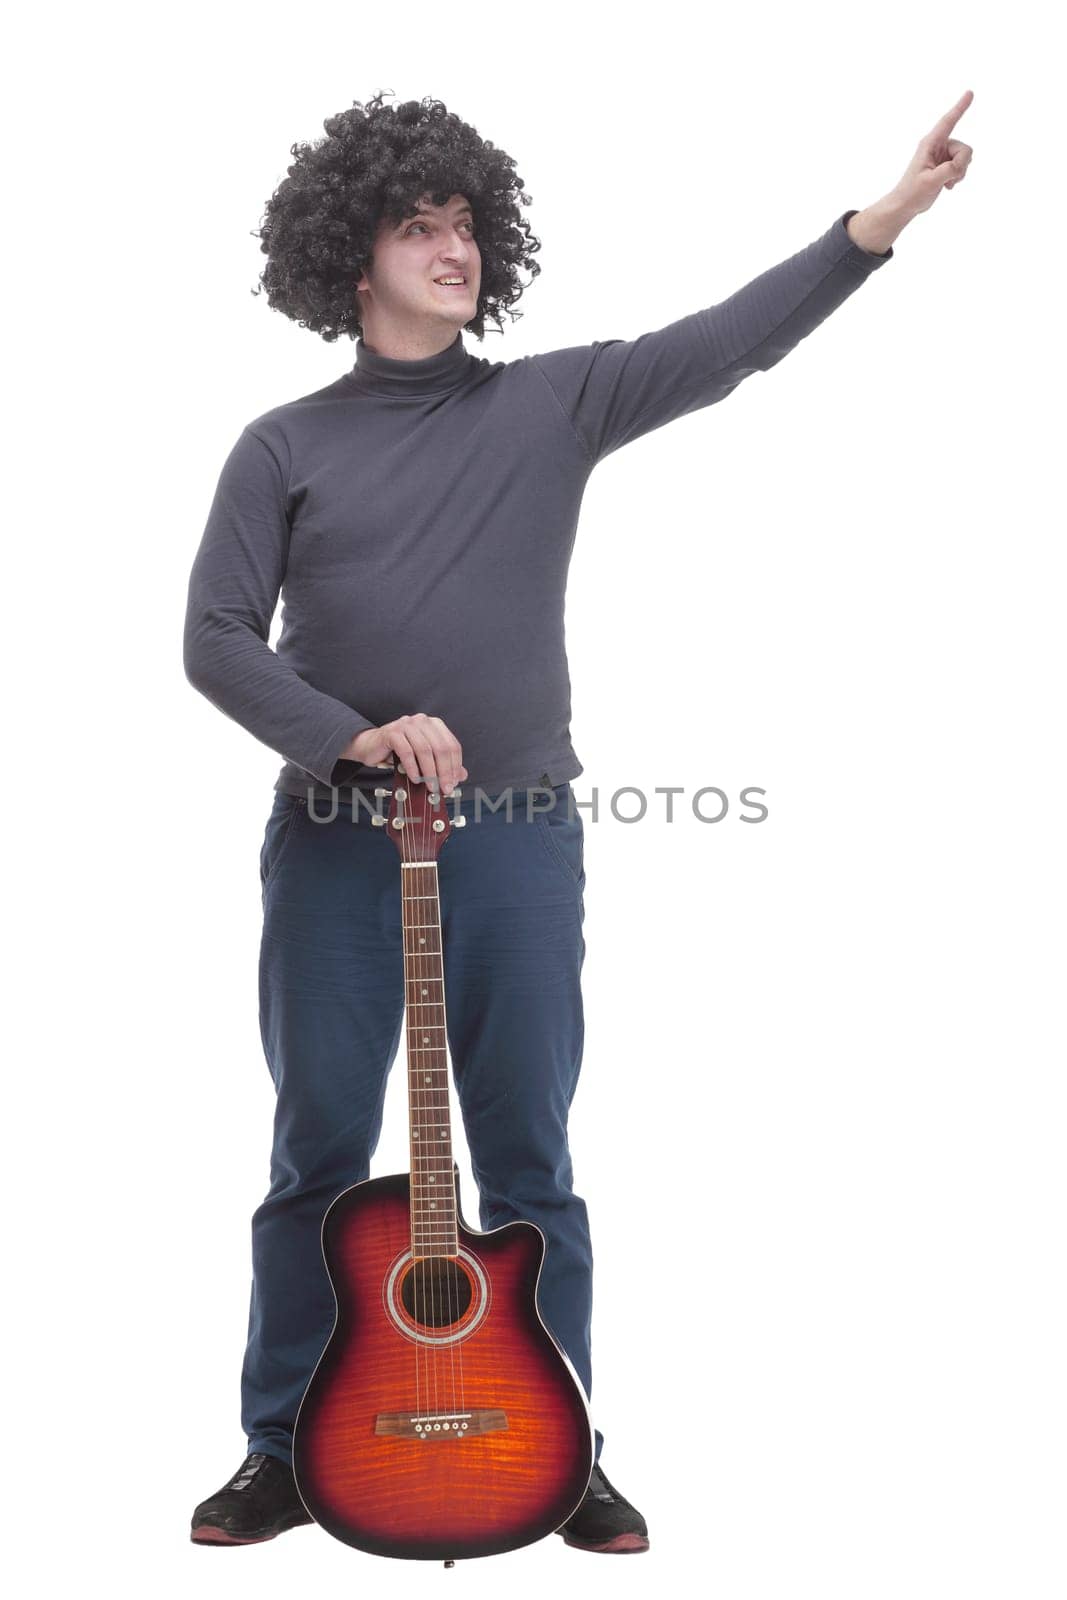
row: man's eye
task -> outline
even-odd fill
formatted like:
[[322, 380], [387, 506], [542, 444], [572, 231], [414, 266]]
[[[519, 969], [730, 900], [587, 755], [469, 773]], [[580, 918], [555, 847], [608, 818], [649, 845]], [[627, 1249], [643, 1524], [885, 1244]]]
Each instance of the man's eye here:
[[[408, 228], [407, 233], [411, 232], [417, 227], [426, 228], [425, 224], [420, 222], [413, 224]], [[463, 224], [470, 229], [473, 237], [474, 231], [474, 224], [467, 222]]]

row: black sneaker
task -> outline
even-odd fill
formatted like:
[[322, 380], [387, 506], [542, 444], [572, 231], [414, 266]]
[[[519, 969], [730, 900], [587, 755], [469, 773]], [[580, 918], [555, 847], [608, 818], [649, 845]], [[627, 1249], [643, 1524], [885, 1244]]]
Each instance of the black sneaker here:
[[594, 1464], [590, 1481], [582, 1502], [565, 1524], [557, 1530], [567, 1544], [582, 1549], [611, 1553], [632, 1553], [648, 1550], [649, 1542], [646, 1522], [641, 1513], [610, 1484], [599, 1465]]
[[191, 1540], [202, 1544], [229, 1545], [262, 1542], [294, 1527], [313, 1522], [300, 1498], [291, 1466], [277, 1457], [261, 1452], [254, 1452], [248, 1456], [236, 1474], [216, 1493], [196, 1507], [191, 1520]]

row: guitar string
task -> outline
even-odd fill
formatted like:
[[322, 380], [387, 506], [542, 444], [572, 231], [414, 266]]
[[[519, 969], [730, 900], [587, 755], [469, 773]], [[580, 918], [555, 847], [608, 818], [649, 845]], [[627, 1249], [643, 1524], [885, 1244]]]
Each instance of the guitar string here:
[[[422, 1246], [424, 1253], [416, 1270], [421, 1273], [422, 1285], [421, 1310], [416, 1319], [424, 1328], [427, 1324], [428, 1312], [432, 1318], [434, 1290], [433, 1264], [424, 1240]], [[432, 1337], [426, 1352], [427, 1377], [426, 1416], [431, 1416], [439, 1412], [437, 1353]], [[417, 951], [417, 935], [412, 928], [411, 965], [417, 993], [424, 977]], [[423, 1089], [412, 1054], [412, 1075], [415, 1091], [413, 1105], [417, 1121], [421, 1120]], [[418, 1230], [425, 1232], [423, 1206], [420, 1189], [415, 1190], [415, 1210]], [[409, 1038], [411, 1049], [415, 1052], [418, 1027], [414, 1012], [411, 1017], [412, 1029]], [[411, 837], [410, 816], [401, 832], [405, 848]], [[404, 875], [409, 881], [420, 876], [417, 866], [414, 871]], [[418, 858], [412, 850], [408, 855], [409, 862]], [[420, 893], [417, 883], [414, 894]], [[408, 925], [416, 920], [412, 915]]]
[[[440, 956], [441, 1006], [441, 1029], [446, 1036], [442, 1045], [443, 1069], [447, 1108], [450, 1103], [447, 1043], [447, 1012], [445, 1002], [443, 935], [441, 917], [439, 873], [435, 855], [433, 875], [435, 888], [434, 906]], [[459, 1226], [459, 1213], [454, 1172], [450, 1164], [449, 1177], [450, 1208], [456, 1236], [455, 1276], [456, 1290], [455, 1322], [458, 1322], [461, 1312], [461, 1287], [465, 1273], [460, 1263]], [[452, 1353], [453, 1411], [457, 1410], [455, 1399], [455, 1359], [458, 1352], [460, 1393], [458, 1411], [465, 1414], [464, 1338], [458, 1335], [449, 1346]], [[451, 1273], [449, 1279], [449, 1295], [450, 1323], [452, 1318], [451, 1295]], [[444, 814], [444, 801], [442, 796], [441, 805]], [[451, 1129], [451, 1119], [445, 1124]]]
[[[438, 942], [441, 1000], [440, 1030], [446, 1035], [440, 1047], [446, 1112], [450, 1104], [444, 972], [444, 944], [441, 917], [439, 872], [435, 852], [432, 868], [435, 919]], [[452, 1304], [452, 1270], [448, 1270], [449, 1325], [454, 1328], [460, 1317], [461, 1287], [463, 1272], [459, 1256], [459, 1223], [454, 1172], [451, 1162], [448, 1175], [449, 1193], [449, 1208], [456, 1239], [455, 1275], [456, 1303], [454, 1311]], [[449, 1344], [453, 1396], [452, 1411], [465, 1412], [465, 1386], [463, 1337], [453, 1337]], [[456, 1400], [456, 1357], [458, 1353], [460, 1392], [458, 1406]], [[443, 818], [446, 814], [443, 795], [438, 784], [437, 789]], [[446, 1128], [451, 1128], [450, 1116], [446, 1121]]]
[[[408, 858], [415, 862], [414, 875], [419, 879], [415, 897], [420, 906], [428, 900], [433, 899], [435, 914], [432, 924], [438, 935], [437, 952], [428, 952], [428, 957], [436, 954], [441, 965], [441, 975], [436, 981], [441, 985], [442, 997], [439, 1008], [444, 1012], [443, 975], [443, 939], [440, 917], [439, 884], [436, 873], [427, 869], [436, 868], [436, 859], [428, 860], [428, 852], [432, 835], [430, 811], [424, 805], [421, 816], [421, 834], [418, 854]], [[440, 1253], [422, 1259], [438, 1262], [437, 1289], [439, 1302], [443, 1310], [447, 1298], [448, 1326], [453, 1327], [457, 1319], [459, 1286], [458, 1277], [456, 1285], [457, 1299], [454, 1307], [452, 1291], [452, 1272], [448, 1264], [448, 1257]], [[439, 1366], [439, 1350], [436, 1341], [430, 1344], [435, 1408], [440, 1415]], [[451, 1386], [451, 1410], [454, 1417], [457, 1411], [455, 1340], [449, 1339], [448, 1346]], [[458, 1410], [465, 1411], [465, 1376], [463, 1368], [463, 1351], [459, 1348], [460, 1394], [458, 1398]], [[428, 975], [421, 971], [417, 941], [411, 953], [416, 969], [416, 982], [419, 986]], [[446, 1076], [444, 1091], [447, 1100], [444, 1108], [434, 1106], [429, 1108], [436, 1118], [448, 1113], [448, 1085]], [[429, 1273], [430, 1281], [429, 1303], [432, 1311], [434, 1303], [434, 1273], [431, 1266]], [[426, 1293], [425, 1286], [427, 1271], [425, 1264], [422, 1269], [423, 1285], [423, 1316], [420, 1320], [425, 1321]], [[449, 1172], [449, 1193], [452, 1203], [455, 1197], [454, 1173]], [[402, 830], [402, 858], [405, 854], [410, 829]], [[435, 1055], [444, 1051], [444, 1045], [433, 1045]], [[416, 1095], [422, 1099], [422, 1084], [416, 1083]], [[457, 1235], [457, 1253], [458, 1248], [458, 1215], [454, 1218]], [[442, 1297], [440, 1277], [444, 1275], [444, 1294]], [[439, 1143], [439, 1136], [435, 1131], [432, 1143]], [[439, 1242], [432, 1236], [429, 1241], [431, 1247]], [[417, 1204], [422, 1209], [422, 1198], [416, 1195]], [[443, 1016], [438, 1031], [445, 1031]], [[431, 877], [431, 883], [422, 882], [424, 876]], [[435, 1060], [435, 1070], [440, 1073], [440, 1064]], [[456, 1273], [460, 1271], [457, 1254]], [[447, 1211], [453, 1211], [450, 1203]], [[427, 1234], [431, 1226], [427, 1222]], [[431, 885], [435, 892], [429, 893]], [[420, 1104], [417, 1109], [424, 1109]]]
[[[434, 1287], [432, 1259], [423, 1240], [422, 1245], [424, 1253], [420, 1259], [423, 1291], [421, 1314], [418, 1319], [423, 1328], [427, 1325], [427, 1310], [432, 1316]], [[437, 1351], [431, 1335], [427, 1353], [428, 1382], [426, 1415], [430, 1416], [439, 1413]], [[412, 1028], [409, 1039], [412, 1056], [412, 1078], [414, 1086], [413, 1108], [417, 1119], [421, 1121], [423, 1087], [414, 1058], [418, 1025], [412, 1013]], [[411, 925], [416, 918], [410, 914], [409, 925], [412, 940], [411, 961], [417, 992], [421, 989], [423, 975], [417, 950], [418, 936]], [[420, 1184], [415, 1191], [414, 1213], [416, 1218], [416, 1231], [426, 1232], [424, 1217], [424, 1205]], [[409, 814], [401, 831], [402, 842], [406, 848], [411, 837], [410, 825], [412, 818]], [[417, 865], [412, 872], [404, 875], [409, 884], [413, 879], [418, 880], [421, 875]], [[411, 863], [417, 860], [417, 854], [412, 850], [407, 857]], [[421, 892], [417, 880], [414, 891], [416, 896]], [[432, 1376], [432, 1408], [430, 1398], [430, 1380]], [[420, 1150], [422, 1149], [420, 1126]], [[409, 780], [408, 788], [414, 780]]]
[[[411, 1045], [411, 1029], [412, 1015], [408, 1000], [408, 984], [413, 981], [406, 936], [407, 921], [405, 900], [407, 875], [401, 867], [401, 874], [403, 965], [405, 1004], [405, 1030], [408, 1059], [409, 1097], [413, 1088]], [[414, 1340], [416, 1398], [415, 1409], [417, 1418], [426, 1415], [429, 1409], [429, 1375], [427, 1372], [427, 1402], [423, 1408], [420, 1374], [420, 1341], [417, 1334]], [[419, 1261], [415, 1252], [414, 1229], [412, 1235], [412, 1299], [413, 1315], [416, 1325], [420, 1324]], [[394, 774], [394, 791], [399, 773], [399, 766], [394, 755], [390, 752], [390, 761]], [[410, 1161], [413, 1177], [415, 1166], [414, 1139], [410, 1138]], [[400, 849], [401, 861], [405, 858], [406, 842], [403, 829], [401, 829]], [[412, 1221], [415, 1214], [412, 1206]]]
[[[428, 858], [432, 832], [429, 807], [424, 805], [422, 813], [423, 836], [420, 840], [420, 860], [428, 865], [416, 868], [416, 874], [421, 880], [424, 874], [431, 880], [433, 891], [434, 925], [438, 936], [437, 956], [442, 1014], [440, 1032], [444, 1030], [443, 940], [440, 922], [439, 886], [435, 855], [433, 859]], [[444, 1274], [448, 1313], [448, 1327], [454, 1327], [456, 1316], [452, 1301], [452, 1273], [447, 1257], [442, 1254], [438, 1259], [439, 1271]], [[451, 1410], [454, 1415], [456, 1408], [455, 1342], [450, 1338], [448, 1347], [452, 1396]], [[446, 1070], [444, 1076], [445, 1111], [434, 1106], [434, 1116], [444, 1115], [448, 1108], [448, 1081]], [[435, 1045], [435, 1074], [442, 1071], [436, 1055], [444, 1055], [447, 1062], [446, 1045]], [[449, 1203], [448, 1210], [451, 1215], [454, 1196], [454, 1185], [451, 1169], [449, 1173]], [[430, 885], [421, 885], [420, 895], [427, 898]], [[420, 898], [420, 906], [426, 903], [426, 898]], [[439, 1141], [435, 1131], [434, 1143]], [[458, 1217], [456, 1223], [458, 1234]]]

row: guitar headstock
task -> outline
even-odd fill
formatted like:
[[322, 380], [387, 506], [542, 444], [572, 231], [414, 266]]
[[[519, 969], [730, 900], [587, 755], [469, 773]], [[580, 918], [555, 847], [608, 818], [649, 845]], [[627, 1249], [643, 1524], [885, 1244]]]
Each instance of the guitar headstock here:
[[[449, 816], [438, 781], [434, 779], [411, 781], [400, 769], [394, 752], [387, 763], [392, 769], [392, 788], [375, 788], [375, 797], [391, 797], [387, 816], [371, 818], [373, 825], [387, 827], [403, 862], [433, 863], [454, 827], [464, 827], [467, 819], [460, 815]], [[457, 786], [451, 796], [457, 800], [461, 792]]]

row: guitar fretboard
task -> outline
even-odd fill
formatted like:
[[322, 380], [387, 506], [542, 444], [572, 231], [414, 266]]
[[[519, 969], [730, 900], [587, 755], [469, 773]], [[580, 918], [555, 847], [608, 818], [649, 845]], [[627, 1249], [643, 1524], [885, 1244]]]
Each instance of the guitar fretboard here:
[[412, 1246], [415, 1255], [457, 1255], [458, 1241], [449, 1104], [449, 1081], [437, 864], [433, 862], [401, 865], [409, 1100]]

